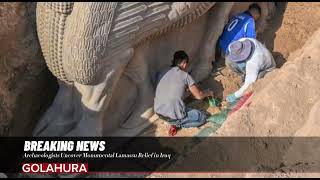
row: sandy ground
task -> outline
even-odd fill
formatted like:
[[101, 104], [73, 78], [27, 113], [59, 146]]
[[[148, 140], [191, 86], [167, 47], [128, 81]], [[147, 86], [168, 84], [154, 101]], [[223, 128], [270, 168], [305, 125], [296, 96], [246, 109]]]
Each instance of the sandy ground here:
[[299, 49], [304, 45], [306, 41], [320, 26], [320, 2], [292, 2], [286, 3], [280, 2], [276, 5], [278, 6], [275, 15], [276, 18], [269, 21], [269, 25], [262, 33], [258, 35], [257, 39], [266, 44], [267, 48], [273, 51], [273, 55], [277, 62], [278, 67], [281, 67], [287, 60], [290, 53], [295, 51]]

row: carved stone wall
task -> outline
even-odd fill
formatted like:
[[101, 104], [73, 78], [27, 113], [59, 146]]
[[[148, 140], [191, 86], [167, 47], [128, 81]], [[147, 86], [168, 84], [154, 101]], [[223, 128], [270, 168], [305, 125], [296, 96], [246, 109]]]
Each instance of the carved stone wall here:
[[[157, 38], [143, 42], [134, 47], [134, 53], [127, 63], [114, 69], [115, 79], [111, 79], [106, 91], [97, 99], [107, 97], [108, 100], [93, 108], [92, 104], [95, 93], [102, 85], [87, 86], [80, 84], [67, 84], [61, 81], [59, 91], [51, 107], [52, 100], [58, 90], [56, 79], [48, 71], [43, 57], [56, 58], [62, 58], [62, 49], [70, 47], [61, 45], [59, 38], [43, 39], [44, 35], [37, 31], [54, 24], [46, 24], [40, 18], [36, 19], [36, 3], [0, 3], [0, 13], [0, 38], [1, 42], [0, 47], [0, 121], [1, 135], [29, 135], [40, 117], [46, 120], [40, 121], [45, 124], [59, 124], [72, 129], [84, 122], [92, 126], [99, 126], [104, 135], [111, 134], [120, 129], [127, 129], [124, 131], [117, 131], [132, 136], [147, 125], [152, 114], [152, 108], [154, 88], [152, 82], [155, 72], [169, 65], [174, 51], [184, 49], [191, 56], [192, 75], [198, 80], [203, 79], [209, 72], [211, 68], [211, 61], [214, 61], [215, 45], [224, 25], [232, 14], [246, 9], [250, 3], [240, 3], [220, 2], [215, 4], [201, 17], [191, 16], [180, 23], [176, 23], [171, 31], [165, 29], [155, 34]], [[57, 13], [53, 16], [59, 16], [58, 20], [52, 21], [62, 25], [47, 34], [59, 33], [66, 20], [66, 16], [73, 10], [73, 3], [68, 3], [60, 8], [60, 4], [48, 4], [48, 8]], [[263, 21], [270, 16], [271, 7], [273, 3], [259, 3], [263, 10]], [[192, 3], [178, 2], [174, 5], [180, 8], [185, 6], [191, 9], [197, 7]], [[39, 40], [46, 42], [57, 42], [58, 46], [53, 46], [49, 48], [43, 43], [41, 52]], [[48, 65], [59, 69], [61, 64], [47, 61]], [[209, 4], [203, 3], [198, 13], [203, 13]], [[263, 28], [262, 21], [257, 27]], [[75, 33], [84, 31], [78, 28]], [[120, 13], [118, 19], [125, 16]], [[138, 32], [147, 32], [144, 28]], [[161, 5], [151, 3], [150, 6]], [[37, 12], [44, 11], [40, 7]], [[38, 28], [35, 24], [38, 19]], [[48, 111], [43, 115], [44, 110]], [[183, 8], [181, 12], [186, 12]], [[179, 17], [173, 15], [169, 17]], [[99, 119], [98, 123], [94, 119]]]

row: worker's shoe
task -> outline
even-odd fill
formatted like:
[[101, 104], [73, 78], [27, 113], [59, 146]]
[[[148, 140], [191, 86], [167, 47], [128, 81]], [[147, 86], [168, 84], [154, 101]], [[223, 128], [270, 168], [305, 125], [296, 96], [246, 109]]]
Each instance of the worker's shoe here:
[[171, 125], [168, 133], [170, 136], [175, 136], [177, 133], [178, 129], [175, 125]]

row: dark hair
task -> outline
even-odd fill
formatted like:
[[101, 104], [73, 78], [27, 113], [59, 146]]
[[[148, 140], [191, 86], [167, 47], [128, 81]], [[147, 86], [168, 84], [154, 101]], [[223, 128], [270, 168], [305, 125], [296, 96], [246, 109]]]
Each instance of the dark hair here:
[[253, 9], [258, 11], [261, 16], [261, 9], [259, 5], [255, 3], [250, 5], [248, 10], [253, 10]]
[[173, 58], [171, 67], [173, 67], [177, 66], [185, 60], [186, 60], [188, 64], [189, 61], [189, 58], [185, 51], [181, 50], [180, 51], [176, 51], [174, 54], [174, 57]]

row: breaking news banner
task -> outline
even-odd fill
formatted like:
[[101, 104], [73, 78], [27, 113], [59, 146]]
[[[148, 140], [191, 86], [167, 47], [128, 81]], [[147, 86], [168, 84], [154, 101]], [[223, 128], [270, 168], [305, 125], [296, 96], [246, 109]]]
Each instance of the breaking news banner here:
[[[284, 172], [289, 173], [293, 172], [298, 173], [315, 173], [320, 172], [320, 159], [312, 155], [320, 152], [318, 146], [320, 143], [320, 138], [276, 137], [179, 137], [145, 137], [125, 138], [121, 137], [87, 138], [74, 137], [72, 138], [0, 138], [1, 155], [0, 172], [6, 174], [10, 177], [22, 176], [27, 177], [38, 175], [57, 175], [68, 174], [76, 176], [89, 177], [93, 174], [115, 173], [130, 174], [144, 174], [167, 173], [228, 173], [232, 172], [237, 173], [271, 173]], [[314, 158], [310, 161], [310, 157]]]

